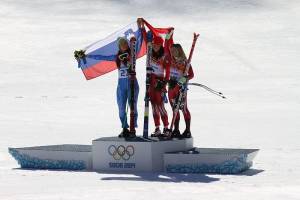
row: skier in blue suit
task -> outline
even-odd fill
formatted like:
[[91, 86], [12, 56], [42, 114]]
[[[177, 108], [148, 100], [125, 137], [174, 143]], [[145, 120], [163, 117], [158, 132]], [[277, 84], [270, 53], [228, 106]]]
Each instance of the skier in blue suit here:
[[[128, 73], [131, 55], [130, 57], [130, 48], [128, 42], [125, 38], [122, 37], [118, 39], [119, 51], [116, 58], [116, 62], [118, 69], [118, 77], [117, 96], [117, 100], [119, 111], [119, 116], [122, 126], [123, 130], [122, 131], [119, 135], [119, 137], [134, 137], [136, 133], [131, 133], [128, 129], [129, 126], [127, 120], [127, 111], [126, 107], [127, 103], [127, 101], [129, 105], [130, 95], [130, 79], [128, 75], [130, 73]], [[134, 98], [134, 106], [135, 114], [134, 119], [135, 127], [137, 127], [137, 117], [138, 119], [137, 104], [139, 91], [139, 87], [137, 79], [135, 79]]]

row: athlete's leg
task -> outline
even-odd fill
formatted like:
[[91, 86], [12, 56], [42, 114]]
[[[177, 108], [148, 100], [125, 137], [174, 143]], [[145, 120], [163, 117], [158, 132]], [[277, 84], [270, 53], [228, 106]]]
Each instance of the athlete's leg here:
[[128, 96], [127, 86], [123, 86], [125, 85], [121, 83], [123, 82], [119, 82], [117, 89], [117, 102], [119, 110], [119, 116], [122, 126], [122, 128], [127, 128], [129, 127], [127, 122], [126, 107], [127, 100]]

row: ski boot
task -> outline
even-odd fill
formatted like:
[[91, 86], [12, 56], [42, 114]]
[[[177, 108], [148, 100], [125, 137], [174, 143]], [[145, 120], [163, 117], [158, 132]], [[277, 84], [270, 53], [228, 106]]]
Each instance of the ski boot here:
[[182, 135], [182, 138], [191, 138], [192, 136], [191, 135], [190, 126], [191, 120], [189, 119], [190, 120], [186, 120], [186, 128]]
[[172, 138], [181, 138], [180, 132], [179, 129], [179, 119], [175, 120], [174, 126], [174, 130], [172, 132]]
[[179, 129], [174, 129], [172, 132], [172, 138], [181, 138], [181, 135]]
[[162, 134], [160, 129], [158, 126], [153, 133], [152, 132], [151, 137], [161, 137]]
[[125, 138], [129, 137], [130, 132], [129, 131], [127, 128], [123, 128], [122, 132], [120, 133], [118, 137], [121, 138], [123, 138], [121, 137]]
[[135, 138], [136, 136], [135, 130], [134, 132], [130, 132], [130, 130], [128, 136], [130, 138]]
[[165, 127], [163, 130], [163, 136], [167, 139], [171, 139], [172, 137], [172, 131], [169, 129]]
[[191, 138], [191, 133], [189, 129], [187, 129], [183, 132], [182, 137], [183, 138]]

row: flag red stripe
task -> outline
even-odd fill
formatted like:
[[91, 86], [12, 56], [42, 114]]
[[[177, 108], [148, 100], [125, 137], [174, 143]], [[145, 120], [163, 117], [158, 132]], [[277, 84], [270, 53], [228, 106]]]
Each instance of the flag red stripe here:
[[88, 68], [86, 68], [82, 70], [87, 80], [89, 80], [97, 77], [112, 71], [116, 69], [117, 69], [116, 62], [114, 61], [102, 61], [104, 62], [100, 62]]

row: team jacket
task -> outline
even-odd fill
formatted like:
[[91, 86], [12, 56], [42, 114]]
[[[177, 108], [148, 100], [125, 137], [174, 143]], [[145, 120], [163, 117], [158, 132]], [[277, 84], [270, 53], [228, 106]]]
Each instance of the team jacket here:
[[155, 84], [158, 79], [161, 80], [168, 81], [170, 78], [170, 60], [167, 56], [163, 56], [158, 59], [152, 58], [151, 57], [150, 64], [151, 68], [152, 66], [151, 81], [151, 85], [155, 85]]
[[[171, 80], [175, 80], [177, 81], [183, 76], [187, 62], [185, 61], [177, 61], [174, 59], [172, 59], [170, 69], [170, 78]], [[191, 65], [188, 72], [188, 78], [189, 80], [193, 78], [194, 76], [193, 70]]]

